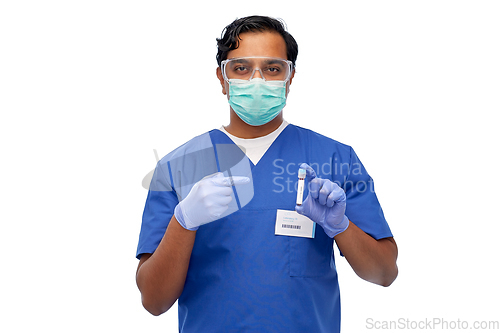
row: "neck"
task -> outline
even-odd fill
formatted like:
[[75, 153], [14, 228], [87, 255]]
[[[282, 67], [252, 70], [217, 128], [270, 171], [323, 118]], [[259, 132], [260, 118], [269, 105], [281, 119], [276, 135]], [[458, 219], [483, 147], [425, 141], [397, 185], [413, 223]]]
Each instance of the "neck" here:
[[231, 134], [237, 137], [245, 139], [251, 139], [261, 137], [269, 134], [276, 130], [283, 122], [283, 116], [281, 112], [270, 122], [260, 126], [252, 126], [247, 124], [241, 120], [235, 112], [231, 108], [230, 117], [230, 124], [227, 126], [225, 126], [226, 131]]

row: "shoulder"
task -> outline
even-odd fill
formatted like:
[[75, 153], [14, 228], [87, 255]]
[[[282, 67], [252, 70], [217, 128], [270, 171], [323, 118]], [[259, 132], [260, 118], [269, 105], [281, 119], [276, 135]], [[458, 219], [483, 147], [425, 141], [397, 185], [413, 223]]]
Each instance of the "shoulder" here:
[[198, 154], [202, 152], [207, 149], [212, 149], [212, 142], [210, 134], [216, 130], [213, 130], [199, 135], [191, 139], [180, 146], [176, 148], [162, 158], [158, 163], [163, 164], [175, 160], [181, 157], [184, 158], [192, 154]]
[[340, 152], [349, 153], [352, 149], [352, 147], [346, 144], [340, 142], [324, 135], [316, 132], [312, 130], [295, 125], [289, 124], [290, 130], [294, 132], [294, 135], [298, 136], [302, 139], [309, 141], [309, 143], [315, 145], [319, 145], [323, 148], [328, 148], [333, 149]]
[[174, 190], [178, 197], [179, 201], [187, 195], [194, 183], [206, 176], [217, 172], [217, 164], [215, 160], [214, 150], [211, 138], [210, 131], [197, 136], [178, 147], [165, 156], [157, 163], [151, 184], [150, 189], [168, 191]]

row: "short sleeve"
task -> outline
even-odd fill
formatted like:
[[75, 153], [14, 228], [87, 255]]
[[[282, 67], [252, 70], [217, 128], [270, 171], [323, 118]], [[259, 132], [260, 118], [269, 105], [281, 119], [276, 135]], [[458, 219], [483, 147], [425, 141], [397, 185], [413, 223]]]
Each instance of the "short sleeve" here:
[[153, 253], [157, 248], [165, 233], [167, 227], [174, 213], [174, 209], [178, 203], [178, 199], [176, 193], [172, 190], [169, 171], [168, 164], [161, 161], [157, 164], [148, 193], [143, 214], [141, 228], [136, 256], [139, 260], [143, 253]]
[[388, 237], [392, 237], [392, 234], [376, 195], [373, 180], [369, 175], [352, 148], [350, 150], [350, 159], [348, 175], [343, 185], [347, 197], [346, 210], [346, 217], [357, 226], [375, 239], [379, 239]]

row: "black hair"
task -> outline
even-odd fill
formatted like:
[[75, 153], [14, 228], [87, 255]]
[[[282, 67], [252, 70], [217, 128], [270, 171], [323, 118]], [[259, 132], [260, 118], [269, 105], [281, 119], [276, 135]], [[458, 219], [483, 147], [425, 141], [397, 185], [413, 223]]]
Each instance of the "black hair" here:
[[217, 42], [218, 50], [216, 58], [220, 68], [222, 61], [227, 59], [228, 52], [238, 48], [240, 39], [239, 34], [247, 32], [258, 32], [273, 31], [278, 33], [283, 37], [286, 44], [287, 54], [287, 60], [292, 61], [294, 68], [298, 53], [298, 47], [297, 43], [290, 33], [287, 32], [284, 22], [267, 16], [250, 16], [238, 19], [237, 19], [224, 28], [220, 39], [216, 38]]

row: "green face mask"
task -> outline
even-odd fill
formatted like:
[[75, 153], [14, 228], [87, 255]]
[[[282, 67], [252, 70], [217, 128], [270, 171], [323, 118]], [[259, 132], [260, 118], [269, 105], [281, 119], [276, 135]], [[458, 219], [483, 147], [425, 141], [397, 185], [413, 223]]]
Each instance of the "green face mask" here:
[[266, 81], [260, 78], [254, 78], [251, 80], [243, 80], [233, 79], [229, 80], [229, 103], [237, 115], [246, 123], [253, 126], [261, 126], [273, 120], [281, 111], [286, 104], [286, 81]]

